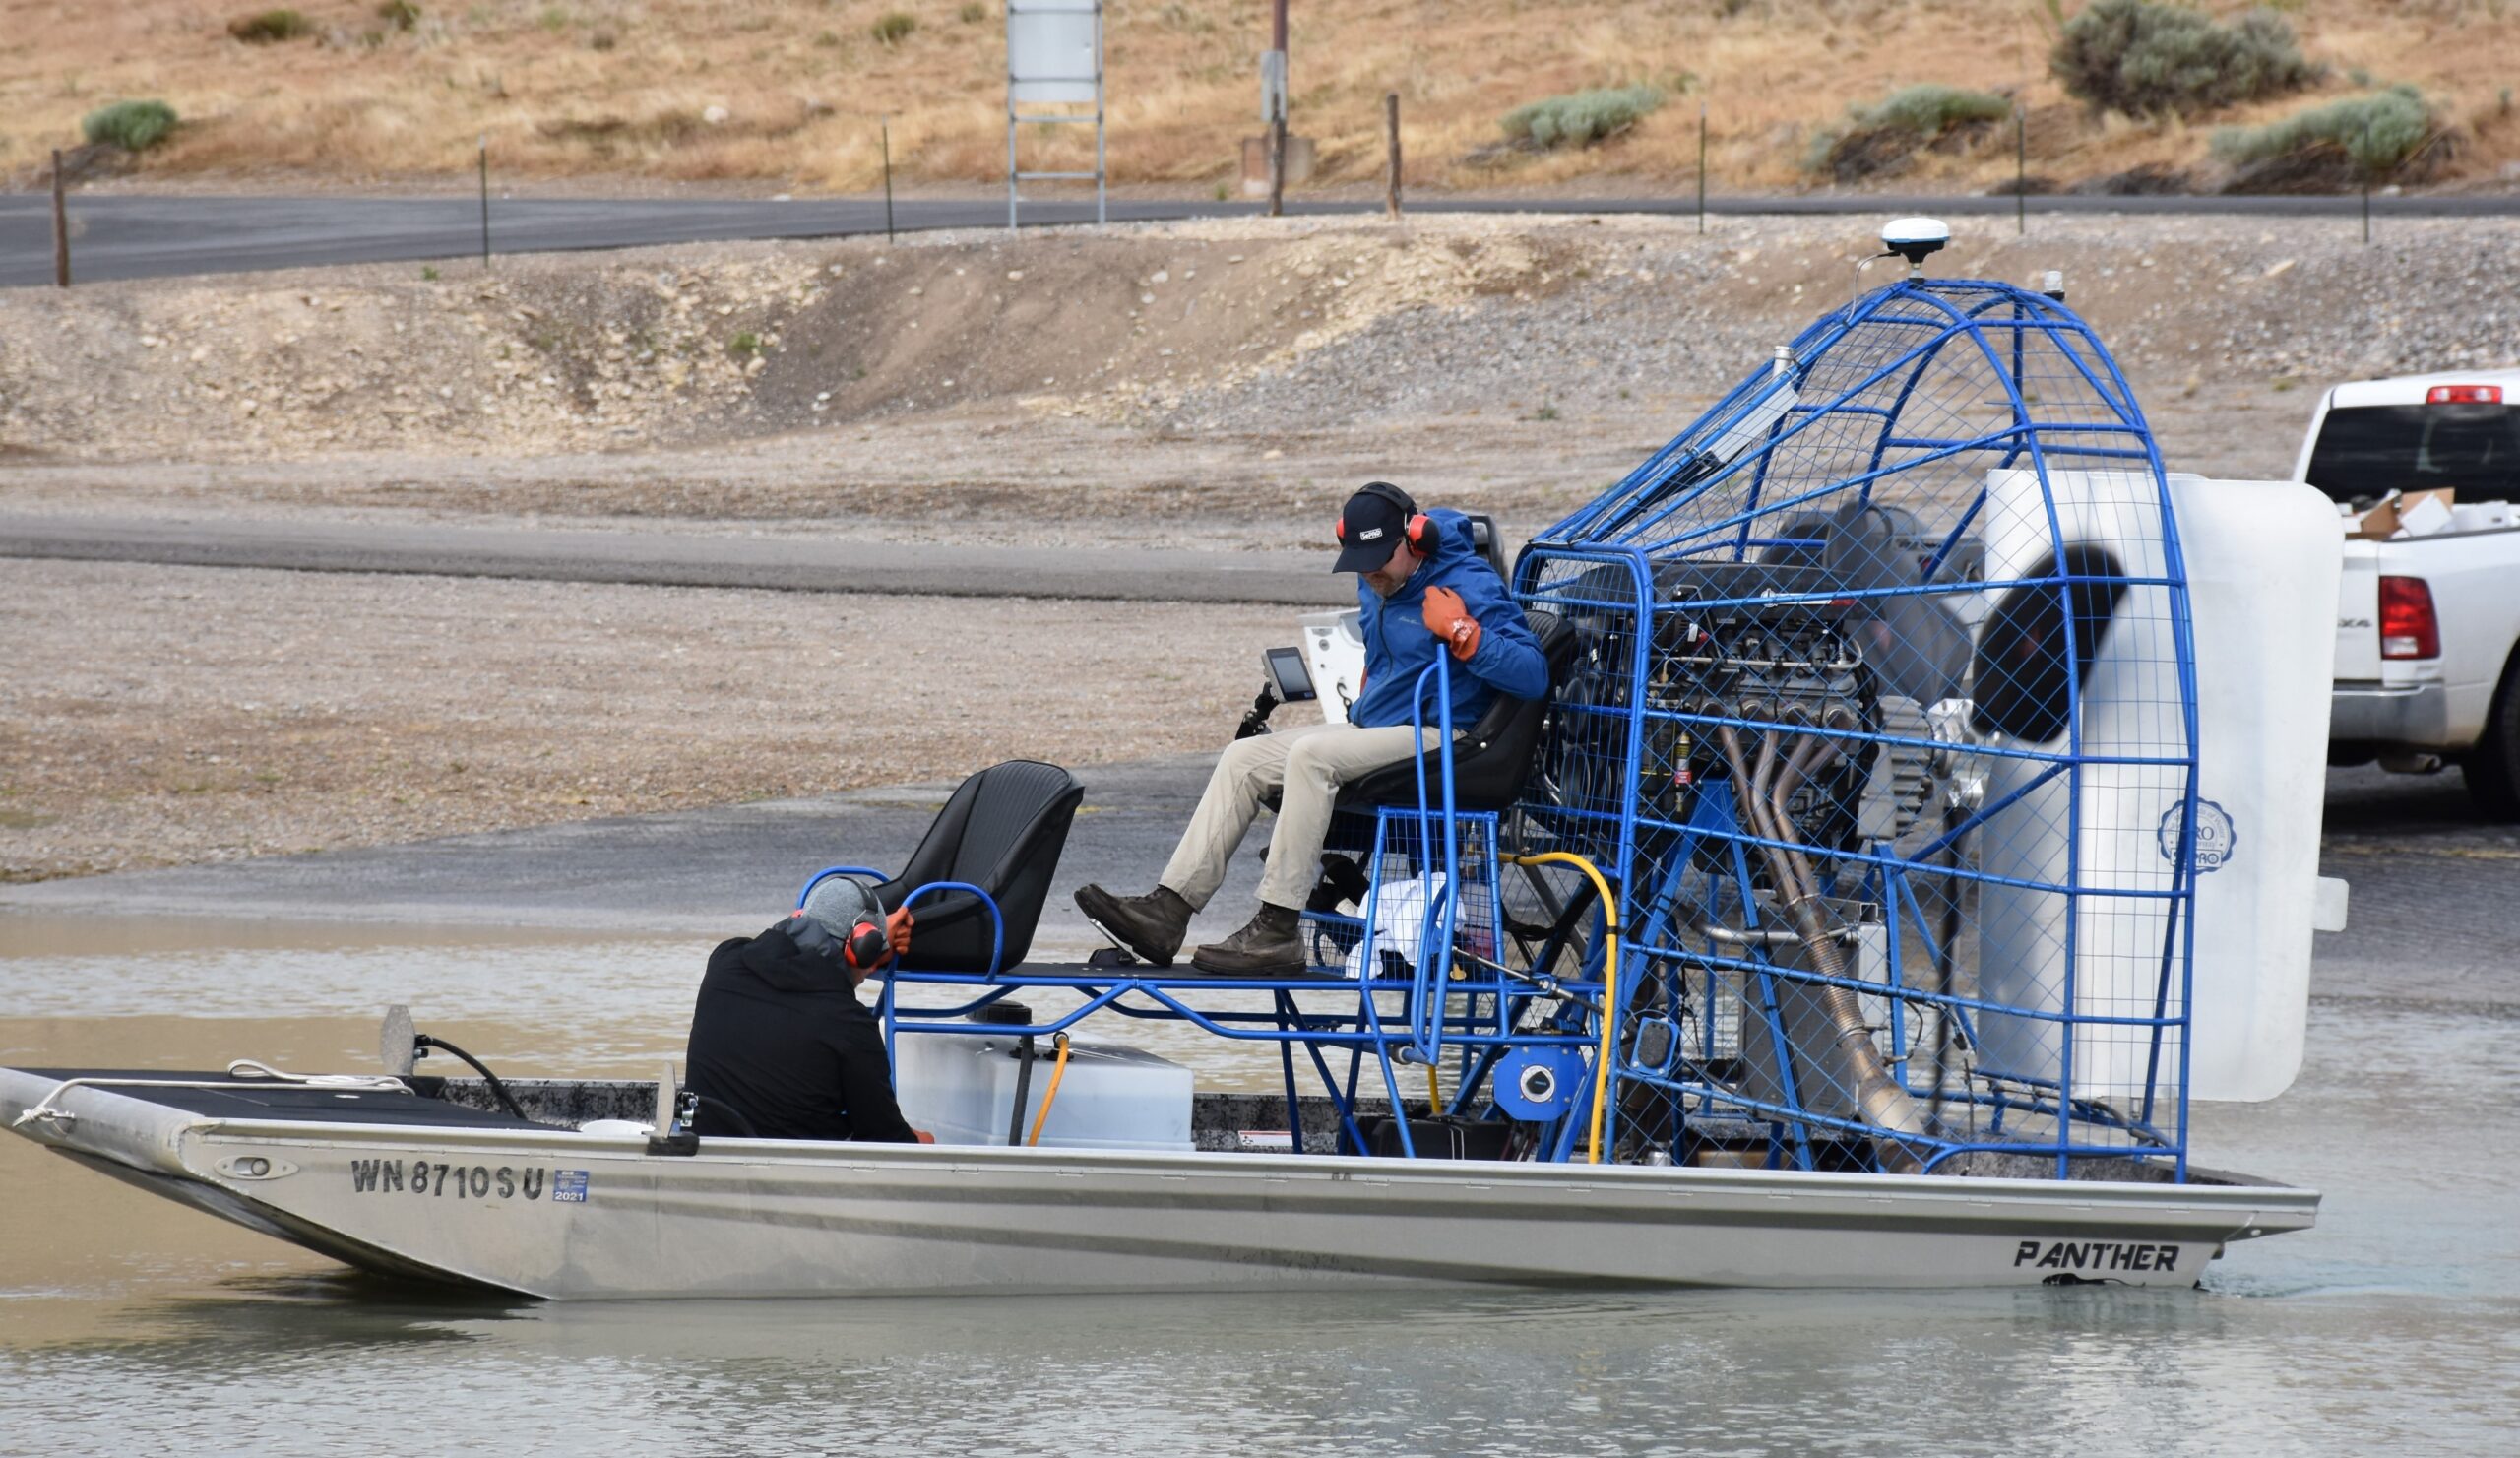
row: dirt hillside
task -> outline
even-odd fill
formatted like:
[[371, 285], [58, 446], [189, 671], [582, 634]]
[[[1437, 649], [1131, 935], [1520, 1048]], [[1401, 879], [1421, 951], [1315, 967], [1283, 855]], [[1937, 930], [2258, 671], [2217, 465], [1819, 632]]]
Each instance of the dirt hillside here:
[[[165, 491], [231, 506], [246, 498], [501, 512], [911, 521], [996, 513], [1048, 530], [1184, 520], [1306, 519], [1367, 473], [1452, 478], [1523, 520], [1583, 500], [1678, 428], [1715, 394], [1858, 285], [1866, 230], [1855, 221], [1726, 220], [1704, 238], [1686, 221], [1440, 217], [1402, 223], [1220, 222], [1006, 237], [996, 232], [499, 260], [496, 268], [382, 266], [0, 293], [0, 502]], [[2033, 281], [2052, 267], [2115, 350], [2181, 466], [2245, 475], [2284, 472], [2312, 389], [2335, 378], [2512, 360], [2520, 320], [2504, 282], [2520, 271], [2520, 229], [2500, 222], [2394, 222], [2366, 249], [2350, 223], [2090, 219], [1966, 224], [1936, 272]]]
[[[1004, 18], [995, 0], [484, 0], [468, 3], [302, 0], [277, 13], [255, 0], [123, 0], [113, 5], [12, 5], [17, 40], [0, 54], [0, 176], [29, 174], [52, 148], [77, 144], [83, 115], [114, 98], [163, 98], [185, 121], [133, 174], [136, 186], [188, 178], [296, 185], [465, 178], [485, 136], [502, 178], [751, 183], [804, 189], [864, 190], [880, 176], [879, 114], [904, 182], [971, 186], [1004, 178]], [[2400, 82], [2422, 88], [2461, 145], [2437, 179], [2453, 186], [2510, 186], [2520, 141], [2513, 105], [2520, 9], [2501, 0], [2286, 0], [2279, 9], [2326, 79], [2308, 94], [2166, 122], [2098, 115], [2069, 99], [2046, 67], [2049, 46], [2084, 0], [1383, 0], [1335, 5], [1297, 2], [1291, 44], [1294, 129], [1319, 143], [1320, 185], [1367, 184], [1380, 176], [1383, 94], [1402, 96], [1413, 187], [1646, 191], [1695, 178], [1698, 101], [1709, 108], [1712, 173], [1724, 191], [1806, 187], [1812, 135], [1900, 87], [1930, 81], [1995, 91], [2028, 106], [2030, 170], [2059, 186], [2196, 166], [2213, 124], [2260, 121], [2310, 101]], [[1266, 44], [1266, 6], [1235, 0], [1112, 0], [1105, 9], [1111, 167], [1120, 182], [1204, 192], [1237, 182], [1240, 140], [1258, 129], [1257, 54]], [[1602, 144], [1535, 153], [1506, 147], [1499, 120], [1524, 103], [1588, 88], [1657, 87], [1667, 104]], [[1980, 127], [1908, 158], [1886, 181], [1902, 187], [1982, 189], [2011, 176], [2012, 140]], [[1042, 167], [1086, 160], [1080, 129], [1033, 128], [1023, 144]], [[258, 44], [231, 33], [267, 12], [296, 16], [295, 29]], [[2203, 7], [2229, 20], [2249, 7], [2216, 0]]]

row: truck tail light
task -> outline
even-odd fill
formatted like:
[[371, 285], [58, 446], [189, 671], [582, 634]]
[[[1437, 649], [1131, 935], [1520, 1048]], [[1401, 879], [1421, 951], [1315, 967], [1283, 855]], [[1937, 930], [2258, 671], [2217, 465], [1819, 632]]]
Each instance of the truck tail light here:
[[2502, 391], [2499, 385], [2442, 385], [2431, 387], [2427, 393], [2426, 403], [2430, 405], [2498, 405], [2502, 403]]
[[2440, 655], [2439, 631], [2433, 601], [2426, 583], [2421, 578], [2384, 576], [2378, 579], [2381, 649], [2383, 660], [2432, 660]]

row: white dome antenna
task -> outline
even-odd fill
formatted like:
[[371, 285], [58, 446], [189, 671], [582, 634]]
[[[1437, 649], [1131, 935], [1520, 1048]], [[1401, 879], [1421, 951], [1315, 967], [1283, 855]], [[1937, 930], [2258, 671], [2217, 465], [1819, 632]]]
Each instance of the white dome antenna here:
[[1923, 259], [1948, 245], [1950, 234], [1948, 226], [1939, 220], [1922, 217], [1908, 217], [1892, 221], [1881, 228], [1880, 237], [1886, 253], [1895, 254], [1908, 260], [1912, 274], [1921, 273]]

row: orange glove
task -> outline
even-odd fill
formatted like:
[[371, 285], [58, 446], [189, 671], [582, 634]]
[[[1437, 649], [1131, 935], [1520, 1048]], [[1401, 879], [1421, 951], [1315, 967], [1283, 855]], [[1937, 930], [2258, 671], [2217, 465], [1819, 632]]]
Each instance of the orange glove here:
[[1429, 587], [1423, 596], [1422, 618], [1427, 629], [1446, 642], [1455, 660], [1466, 661], [1475, 654], [1480, 641], [1481, 629], [1477, 620], [1469, 614], [1463, 600], [1457, 592], [1443, 587]]
[[912, 933], [914, 922], [912, 915], [907, 908], [888, 914], [885, 924], [891, 951], [896, 956], [906, 955], [910, 947]]

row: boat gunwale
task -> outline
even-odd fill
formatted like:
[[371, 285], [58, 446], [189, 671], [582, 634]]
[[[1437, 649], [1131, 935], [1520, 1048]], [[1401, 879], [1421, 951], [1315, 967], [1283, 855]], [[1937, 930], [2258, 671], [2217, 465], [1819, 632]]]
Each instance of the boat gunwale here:
[[[347, 1122], [225, 1117], [192, 1112], [124, 1089], [82, 1084], [62, 1097], [134, 1106], [133, 1111], [53, 1105], [80, 1119], [98, 1117], [136, 1132], [143, 1117], [156, 1133], [162, 1170], [231, 1188], [229, 1181], [192, 1167], [179, 1149], [186, 1139], [290, 1147], [543, 1149], [666, 1162], [685, 1169], [728, 1165], [991, 1174], [1035, 1173], [1054, 1178], [1092, 1172], [1159, 1177], [1196, 1173], [1225, 1178], [1379, 1185], [1513, 1187], [1525, 1193], [1590, 1194], [1599, 1185], [1637, 1195], [1775, 1197], [1792, 1193], [1887, 1200], [1924, 1219], [1918, 1205], [1995, 1203], [2019, 1209], [2063, 1206], [2089, 1213], [2137, 1210], [2164, 1217], [2249, 1217], [2236, 1225], [2270, 1235], [2312, 1226], [2322, 1193], [2250, 1175], [2220, 1175], [2230, 1183], [2027, 1178], [1489, 1161], [1443, 1161], [1351, 1155], [1218, 1151], [1143, 1151], [708, 1138], [691, 1154], [651, 1154], [644, 1136], [589, 1133], [557, 1126], [526, 1129], [451, 1124]], [[132, 1163], [131, 1154], [92, 1148], [77, 1136], [75, 1132], [17, 1130], [36, 1141]], [[9, 1110], [8, 1079], [37, 1076], [0, 1066], [0, 1110]]]

